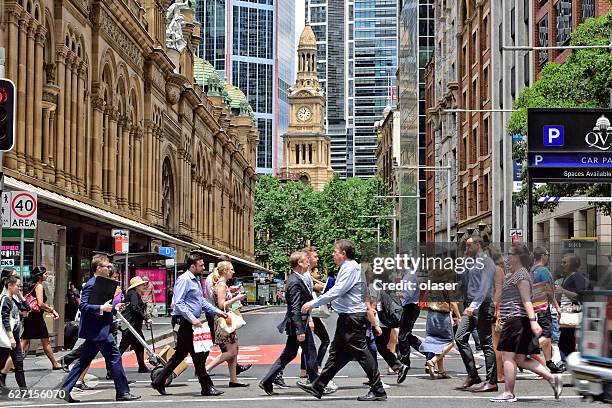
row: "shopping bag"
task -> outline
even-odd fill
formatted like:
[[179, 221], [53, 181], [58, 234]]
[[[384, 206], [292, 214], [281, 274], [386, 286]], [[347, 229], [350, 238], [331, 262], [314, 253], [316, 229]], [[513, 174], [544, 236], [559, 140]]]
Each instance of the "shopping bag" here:
[[212, 337], [208, 324], [203, 324], [199, 327], [193, 327], [193, 342], [195, 354], [196, 353], [208, 352], [211, 351], [213, 346]]

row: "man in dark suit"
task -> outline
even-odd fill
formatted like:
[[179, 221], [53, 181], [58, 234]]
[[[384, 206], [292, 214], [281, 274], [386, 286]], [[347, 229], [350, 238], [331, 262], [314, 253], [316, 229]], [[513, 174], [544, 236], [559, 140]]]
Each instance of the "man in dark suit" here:
[[269, 395], [273, 395], [273, 382], [279, 372], [296, 357], [299, 346], [302, 350], [302, 355], [306, 361], [306, 367], [309, 380], [313, 381], [317, 377], [316, 366], [316, 350], [313, 337], [309, 325], [309, 313], [301, 313], [302, 306], [312, 299], [312, 288], [309, 289], [310, 281], [306, 274], [309, 267], [309, 261], [306, 253], [299, 251], [292, 254], [289, 261], [293, 271], [287, 280], [285, 291], [286, 295], [287, 311], [284, 319], [278, 327], [280, 333], [286, 332], [288, 336], [284, 350], [258, 385]]
[[[97, 254], [92, 258], [91, 265], [95, 271], [94, 275], [83, 287], [79, 308], [81, 312], [81, 317], [79, 329], [79, 337], [85, 339], [84, 347], [79, 360], [73, 367], [61, 388], [64, 393], [60, 393], [59, 397], [71, 403], [79, 401], [73, 399], [70, 394], [80, 375], [89, 365], [99, 351], [102, 354], [110, 370], [115, 384], [117, 401], [129, 401], [141, 398], [130, 393], [128, 382], [122, 365], [121, 356], [112, 336], [113, 314], [112, 298], [102, 305], [89, 304], [89, 299], [97, 278], [108, 278], [111, 266], [109, 259], [106, 255]], [[120, 303], [115, 307], [120, 311], [125, 310], [125, 305]]]

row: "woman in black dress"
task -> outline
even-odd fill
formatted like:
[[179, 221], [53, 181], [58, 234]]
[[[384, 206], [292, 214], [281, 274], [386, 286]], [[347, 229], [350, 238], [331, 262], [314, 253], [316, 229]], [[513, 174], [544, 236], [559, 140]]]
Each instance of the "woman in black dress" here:
[[52, 306], [46, 304], [47, 300], [46, 294], [43, 287], [43, 282], [47, 279], [48, 275], [45, 267], [35, 267], [31, 275], [32, 285], [28, 293], [35, 298], [40, 309], [38, 312], [31, 311], [27, 317], [23, 320], [24, 329], [21, 342], [21, 348], [27, 354], [31, 339], [40, 339], [43, 350], [52, 364], [53, 370], [60, 370], [62, 367], [55, 358], [53, 351], [49, 342], [49, 335], [43, 315], [46, 312], [52, 314], [54, 319], [58, 319], [59, 315]]
[[[145, 288], [146, 281], [139, 276], [131, 279], [126, 295], [124, 300], [127, 306], [123, 314], [126, 319], [136, 331], [143, 340], [144, 338], [142, 331], [143, 322], [150, 326], [152, 322], [147, 312], [147, 305], [142, 299], [142, 294]], [[144, 356], [144, 348], [128, 328], [122, 331], [122, 336], [119, 348], [121, 355], [130, 347], [135, 353], [138, 363], [138, 373], [147, 373], [149, 370], [145, 363]]]
[[504, 323], [497, 347], [502, 354], [505, 382], [505, 392], [490, 400], [494, 402], [512, 402], [517, 401], [514, 391], [517, 367], [528, 369], [548, 381], [553, 389], [555, 398], [559, 398], [563, 386], [560, 376], [551, 374], [549, 370], [537, 361], [526, 357], [529, 355], [539, 355], [540, 351], [538, 337], [543, 333], [532, 306], [531, 279], [528, 269], [532, 263], [531, 253], [524, 245], [516, 244], [511, 246], [508, 256], [508, 264], [509, 272], [504, 281], [502, 289], [500, 307], [500, 318]]

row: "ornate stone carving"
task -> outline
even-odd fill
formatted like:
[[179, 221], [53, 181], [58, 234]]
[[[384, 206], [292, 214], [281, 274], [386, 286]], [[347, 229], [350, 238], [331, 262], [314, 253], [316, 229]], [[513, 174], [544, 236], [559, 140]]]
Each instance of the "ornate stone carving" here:
[[55, 84], [56, 80], [56, 64], [52, 63], [46, 63], [46, 61], [43, 65], [44, 70], [46, 74], [46, 83], [49, 84]]
[[122, 50], [138, 68], [143, 67], [144, 63], [141, 51], [137, 44], [133, 41], [122, 31], [120, 27], [111, 17], [104, 8], [100, 8], [99, 14], [100, 28], [104, 32], [117, 44], [118, 50]]
[[173, 49], [179, 52], [179, 53], [183, 51], [187, 44], [183, 37], [183, 27], [185, 23], [181, 10], [189, 8], [189, 4], [188, 0], [177, 1], [169, 6], [166, 15], [167, 28], [166, 29], [166, 47], [169, 49]]

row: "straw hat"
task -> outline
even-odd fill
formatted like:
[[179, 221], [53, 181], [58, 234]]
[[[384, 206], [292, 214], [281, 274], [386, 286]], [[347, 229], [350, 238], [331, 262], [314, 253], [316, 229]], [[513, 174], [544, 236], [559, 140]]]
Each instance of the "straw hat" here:
[[147, 282], [143, 280], [140, 276], [136, 276], [136, 277], [130, 279], [130, 285], [127, 290], [129, 290], [144, 284], [147, 283]]

